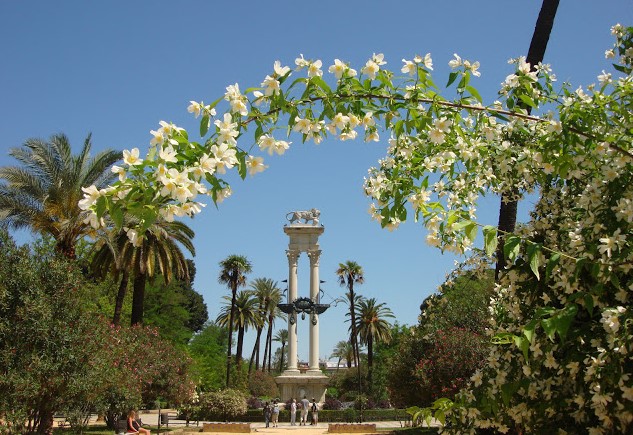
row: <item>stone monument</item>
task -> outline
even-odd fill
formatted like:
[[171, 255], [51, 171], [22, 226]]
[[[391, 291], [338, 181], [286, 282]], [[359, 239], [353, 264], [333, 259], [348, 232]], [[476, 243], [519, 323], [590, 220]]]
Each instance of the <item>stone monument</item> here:
[[[289, 245], [286, 251], [289, 267], [287, 301], [278, 305], [281, 310], [288, 315], [288, 326], [287, 369], [275, 379], [281, 394], [281, 400], [285, 402], [293, 397], [299, 400], [306, 396], [310, 401], [313, 397], [321, 404], [325, 399], [325, 393], [329, 379], [319, 368], [319, 317], [330, 305], [320, 303], [320, 296], [319, 261], [321, 253], [318, 242], [318, 238], [324, 231], [324, 227], [319, 224], [320, 210], [312, 209], [307, 211], [296, 211], [286, 214], [290, 224], [284, 225], [284, 231], [289, 237]], [[308, 316], [309, 322], [309, 366], [305, 372], [300, 371], [297, 365], [297, 350], [298, 346], [297, 325], [300, 313], [302, 321]], [[306, 252], [310, 263], [310, 290], [309, 297], [298, 297], [297, 268], [299, 256], [302, 252]]]

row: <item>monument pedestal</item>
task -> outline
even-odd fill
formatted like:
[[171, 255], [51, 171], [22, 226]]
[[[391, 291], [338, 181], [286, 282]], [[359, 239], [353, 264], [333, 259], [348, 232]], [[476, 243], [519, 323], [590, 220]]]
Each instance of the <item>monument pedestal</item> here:
[[314, 397], [317, 403], [323, 403], [325, 400], [325, 395], [329, 379], [328, 377], [320, 372], [312, 373], [308, 372], [302, 373], [294, 371], [286, 371], [281, 375], [275, 378], [277, 384], [280, 392], [280, 399], [283, 403], [295, 397], [298, 403], [305, 396], [311, 401]]

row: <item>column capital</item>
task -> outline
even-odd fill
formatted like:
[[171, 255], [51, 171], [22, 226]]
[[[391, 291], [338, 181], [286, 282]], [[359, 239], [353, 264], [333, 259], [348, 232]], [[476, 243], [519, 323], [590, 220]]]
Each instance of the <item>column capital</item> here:
[[316, 249], [318, 250], [313, 250], [307, 251], [307, 254], [310, 260], [310, 265], [318, 267], [319, 265], [320, 256], [322, 252], [323, 251]]
[[299, 257], [301, 252], [299, 250], [289, 249], [285, 251], [287, 252], [286, 253], [288, 260], [290, 266], [295, 266], [297, 265], [297, 261]]

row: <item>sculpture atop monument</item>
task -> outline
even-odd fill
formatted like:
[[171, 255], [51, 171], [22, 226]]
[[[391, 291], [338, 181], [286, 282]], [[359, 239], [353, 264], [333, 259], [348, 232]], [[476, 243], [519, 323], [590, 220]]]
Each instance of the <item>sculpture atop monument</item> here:
[[320, 211], [314, 208], [306, 211], [297, 211], [289, 212], [286, 217], [292, 226], [295, 222], [302, 223], [298, 221], [304, 220], [303, 224], [308, 224], [310, 220], [314, 226], [318, 225], [319, 221]]

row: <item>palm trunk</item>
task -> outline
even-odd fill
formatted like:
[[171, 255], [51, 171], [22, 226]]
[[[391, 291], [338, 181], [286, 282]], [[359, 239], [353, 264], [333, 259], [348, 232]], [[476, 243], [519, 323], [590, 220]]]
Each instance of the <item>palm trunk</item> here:
[[268, 360], [268, 366], [270, 372], [270, 366], [272, 343], [273, 316], [269, 314], [268, 321], [268, 327], [266, 339], [265, 344], [265, 348], [264, 357], [262, 363], [262, 371], [266, 371], [267, 358]]
[[284, 357], [285, 343], [282, 343], [281, 355], [279, 368], [279, 372], [282, 372], [283, 369]]
[[232, 283], [232, 296], [230, 312], [229, 321], [229, 337], [227, 349], [227, 357], [226, 380], [226, 388], [230, 388], [230, 378], [231, 356], [232, 341], [233, 327], [234, 315], [236, 299], [237, 285], [236, 283]]
[[238, 331], [238, 337], [236, 353], [236, 362], [238, 369], [241, 368], [242, 358], [243, 341], [244, 337], [245, 330], [244, 326], [239, 326]]
[[[548, 42], [551, 32], [559, 3], [559, 0], [543, 0], [542, 6], [538, 16], [533, 35], [526, 60], [531, 66], [533, 71], [537, 64], [543, 61]], [[516, 224], [517, 208], [518, 202], [510, 199], [508, 195], [502, 195], [499, 214], [499, 220], [498, 224], [499, 232], [498, 238], [497, 261], [495, 269], [495, 281], [498, 281], [500, 272], [505, 266], [505, 259], [503, 251], [504, 243], [504, 234], [514, 232]], [[528, 114], [531, 108], [527, 106]]]
[[252, 351], [251, 358], [249, 362], [249, 369], [248, 373], [250, 374], [252, 370], [253, 362], [254, 360], [255, 362], [255, 367], [256, 371], [259, 366], [259, 353], [260, 341], [261, 333], [263, 328], [258, 326], [257, 331], [257, 335], [255, 344]]
[[368, 361], [368, 385], [370, 389], [373, 384], [372, 382], [373, 362], [373, 338], [370, 334], [367, 340]]
[[146, 276], [145, 274], [140, 272], [135, 275], [133, 283], [133, 297], [132, 306], [131, 321], [131, 325], [141, 324], [143, 323], [144, 309], [144, 299]]
[[[359, 395], [363, 394], [362, 393], [362, 381], [360, 365], [360, 360], [359, 347], [356, 329], [356, 318], [355, 313], [354, 294], [353, 285], [351, 282], [349, 287], [350, 297], [350, 311], [351, 321], [352, 343], [354, 351], [354, 358], [356, 363], [357, 371], [358, 383]], [[362, 422], [362, 406], [361, 404], [361, 409], [360, 418]]]
[[115, 305], [114, 313], [112, 323], [114, 325], [120, 325], [120, 320], [122, 308], [126, 293], [129, 280], [129, 273], [126, 269], [122, 272], [122, 276], [116, 298]]

